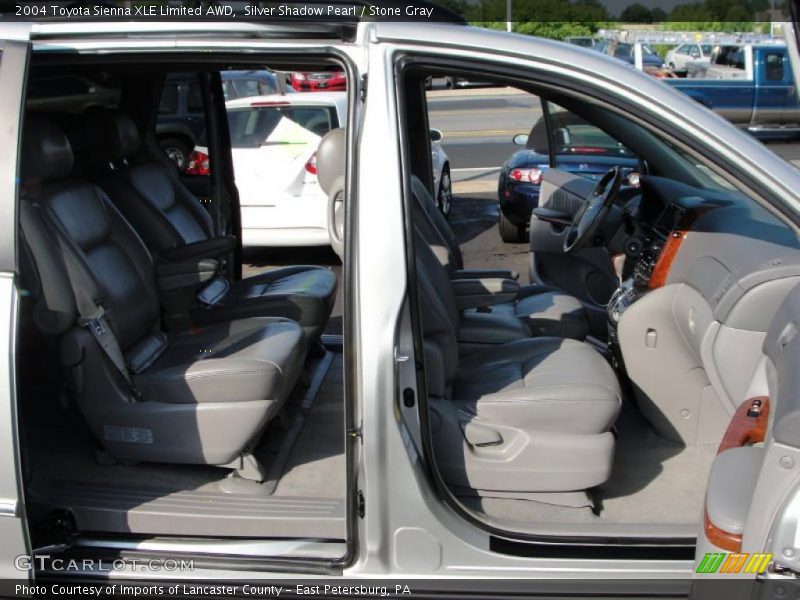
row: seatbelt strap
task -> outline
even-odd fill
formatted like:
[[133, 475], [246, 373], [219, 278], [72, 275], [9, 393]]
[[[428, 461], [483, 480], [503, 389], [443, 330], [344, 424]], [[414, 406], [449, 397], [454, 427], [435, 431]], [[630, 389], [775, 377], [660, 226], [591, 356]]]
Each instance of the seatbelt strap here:
[[119, 343], [104, 316], [104, 309], [96, 303], [87, 290], [87, 286], [81, 284], [80, 280], [84, 278], [80, 268], [70, 249], [65, 247], [65, 240], [59, 234], [58, 244], [68, 272], [68, 278], [74, 294], [79, 315], [78, 324], [88, 329], [106, 355], [126, 381], [137, 398], [141, 398], [141, 393], [134, 385]]
[[[141, 399], [141, 393], [133, 382], [120, 346], [113, 332], [107, 323], [104, 316], [104, 309], [96, 303], [88, 291], [89, 287], [73, 252], [67, 246], [63, 235], [59, 232], [55, 236], [58, 245], [59, 253], [66, 267], [69, 283], [74, 296], [79, 317], [78, 324], [87, 329], [98, 343], [102, 350], [125, 380], [136, 398]], [[29, 224], [27, 211], [20, 211], [23, 232]], [[37, 249], [31, 248], [35, 261], [37, 256]], [[39, 210], [38, 204], [32, 203], [35, 210]]]

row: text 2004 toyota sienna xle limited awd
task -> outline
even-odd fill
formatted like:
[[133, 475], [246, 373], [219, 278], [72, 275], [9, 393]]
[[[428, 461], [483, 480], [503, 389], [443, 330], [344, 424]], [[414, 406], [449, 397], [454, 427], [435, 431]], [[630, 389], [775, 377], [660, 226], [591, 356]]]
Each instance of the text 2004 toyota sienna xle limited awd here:
[[[193, 569], [164, 571], [152, 577], [181, 580], [307, 577], [427, 579], [416, 590], [536, 591], [535, 579], [592, 579], [592, 589], [660, 590], [681, 594], [709, 559], [735, 555], [745, 579], [788, 582], [798, 569], [795, 529], [800, 453], [797, 418], [800, 305], [800, 173], [754, 140], [678, 92], [610, 57], [571, 45], [451, 24], [370, 23], [102, 22], [0, 24], [0, 134], [2, 338], [11, 359], [0, 368], [2, 576], [9, 578], [96, 577], [125, 583], [136, 559], [193, 560]], [[531, 225], [531, 283], [505, 265], [480, 269], [465, 262], [450, 224], [435, 207], [425, 83], [430, 76], [468, 77], [512, 87], [571, 112], [627, 147], [641, 162], [639, 187], [628, 186], [617, 167], [595, 181], [553, 168], [546, 170]], [[259, 274], [242, 279], [241, 227], [220, 72], [231, 68], [346, 72], [348, 121], [322, 137], [317, 154], [318, 181], [329, 198], [328, 226], [343, 252], [342, 267], [266, 256]], [[163, 82], [189, 64], [201, 88], [211, 160], [209, 177], [180, 176], [158, 146], [155, 130]], [[56, 72], [94, 79], [117, 92], [102, 106], [45, 87]], [[92, 570], [90, 559], [119, 558], [111, 571]], [[56, 558], [89, 560], [74, 571], [59, 570]]]

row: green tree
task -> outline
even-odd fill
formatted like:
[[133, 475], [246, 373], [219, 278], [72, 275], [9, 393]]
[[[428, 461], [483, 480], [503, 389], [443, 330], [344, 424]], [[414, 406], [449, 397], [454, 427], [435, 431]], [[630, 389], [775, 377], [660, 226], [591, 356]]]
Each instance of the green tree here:
[[653, 23], [653, 15], [651, 10], [639, 3], [635, 3], [627, 6], [619, 15], [619, 20], [626, 23]]
[[[702, 3], [696, 2], [695, 3], [676, 5], [670, 13], [670, 18], [672, 27], [679, 22], [687, 23], [692, 22], [699, 22], [706, 23], [714, 20], [710, 11]], [[672, 29], [681, 29], [683, 28], [669, 27]]]
[[652, 8], [651, 14], [652, 18], [652, 22], [657, 23], [662, 23], [667, 20], [668, 16], [664, 10], [659, 7]]
[[469, 6], [466, 15], [468, 20], [472, 22], [500, 22], [506, 20], [506, 4], [505, 0], [481, 0]]
[[595, 23], [594, 31], [596, 31], [600, 23], [609, 20], [609, 14], [605, 6], [598, 0], [577, 0], [571, 3], [569, 13], [572, 21], [589, 24]]
[[562, 40], [568, 37], [579, 36], [588, 36], [592, 35], [597, 31], [597, 27], [590, 23], [529, 21], [515, 23], [514, 31], [519, 33], [554, 39]]

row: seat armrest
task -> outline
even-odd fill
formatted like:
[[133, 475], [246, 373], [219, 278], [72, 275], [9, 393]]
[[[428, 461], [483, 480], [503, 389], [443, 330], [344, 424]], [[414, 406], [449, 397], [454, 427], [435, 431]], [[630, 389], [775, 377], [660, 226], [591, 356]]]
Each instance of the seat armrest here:
[[459, 309], [475, 308], [508, 302], [514, 299], [519, 290], [519, 284], [513, 280], [501, 278], [483, 278], [481, 279], [461, 279], [451, 280], [451, 285], [454, 292]]
[[168, 262], [179, 262], [203, 259], [204, 258], [221, 258], [232, 252], [236, 244], [236, 239], [233, 235], [220, 237], [204, 240], [165, 250], [159, 253], [159, 258]]
[[484, 349], [488, 346], [507, 343], [530, 337], [531, 333], [529, 327], [522, 321], [514, 316], [494, 313], [469, 312], [462, 315], [458, 334], [459, 350], [462, 356]]
[[155, 267], [158, 290], [166, 292], [186, 288], [194, 288], [203, 283], [208, 281], [216, 275], [219, 267], [218, 261], [209, 257], [197, 260], [186, 260], [179, 262], [158, 263]]
[[519, 278], [519, 273], [513, 270], [491, 269], [463, 269], [450, 272], [450, 279], [473, 279], [494, 278], [507, 279], [517, 281]]

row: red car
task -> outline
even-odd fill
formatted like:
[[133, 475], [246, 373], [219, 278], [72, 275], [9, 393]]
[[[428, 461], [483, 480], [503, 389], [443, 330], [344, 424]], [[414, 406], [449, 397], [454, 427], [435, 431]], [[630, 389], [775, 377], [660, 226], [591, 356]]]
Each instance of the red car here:
[[344, 71], [321, 71], [319, 72], [293, 72], [291, 75], [291, 85], [297, 91], [342, 91], [346, 90], [346, 79]]

